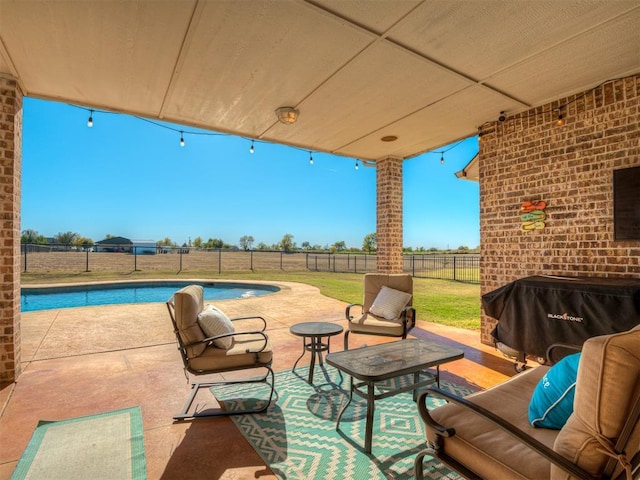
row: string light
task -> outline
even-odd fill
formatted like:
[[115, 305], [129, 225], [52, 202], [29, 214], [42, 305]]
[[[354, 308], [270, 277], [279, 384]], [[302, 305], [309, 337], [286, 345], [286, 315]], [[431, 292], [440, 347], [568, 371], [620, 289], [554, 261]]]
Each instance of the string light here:
[[[146, 118], [132, 115], [132, 117], [137, 119], [165, 129], [180, 133], [180, 146], [185, 147], [185, 135], [228, 136], [228, 134], [218, 132], [198, 131], [189, 131], [181, 130], [170, 125], [166, 125], [162, 123]], [[90, 129], [93, 125], [93, 114], [96, 110], [83, 107], [78, 105], [68, 104], [70, 106], [89, 112], [89, 116], [86, 124]], [[289, 148], [305, 151], [309, 153], [309, 164], [314, 165], [313, 151], [293, 146], [289, 146]], [[440, 152], [430, 152], [433, 153], [441, 153], [441, 163], [444, 163], [443, 154], [461, 144], [462, 140], [449, 148]], [[244, 138], [251, 143], [249, 151], [252, 155], [255, 151], [255, 143], [261, 141], [259, 140]], [[367, 161], [363, 160], [362, 163], [364, 166], [375, 167], [376, 163], [373, 161]], [[105, 114], [120, 114], [117, 112], [102, 110], [97, 110], [97, 112]], [[360, 166], [360, 159], [356, 159], [355, 165], [354, 169], [359, 170]], [[477, 129], [481, 132], [482, 128]]]
[[440, 163], [442, 165], [445, 163], [443, 153], [445, 152], [441, 152], [441, 156]]
[[562, 111], [562, 107], [558, 108], [558, 115], [557, 120], [556, 122], [557, 126], [561, 126], [565, 125], [565, 120], [563, 117]]

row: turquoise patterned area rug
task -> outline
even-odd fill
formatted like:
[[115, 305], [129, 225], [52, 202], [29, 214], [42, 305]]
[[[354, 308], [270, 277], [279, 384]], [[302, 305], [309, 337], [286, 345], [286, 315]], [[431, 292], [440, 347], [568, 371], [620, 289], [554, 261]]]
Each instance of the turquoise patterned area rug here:
[[[348, 376], [342, 380], [335, 369], [329, 366], [316, 367], [313, 387], [307, 383], [308, 367], [276, 373], [277, 401], [263, 414], [231, 416], [241, 432], [278, 478], [287, 480], [338, 479], [368, 480], [373, 479], [414, 479], [413, 464], [416, 454], [425, 448], [424, 426], [410, 392], [400, 394], [376, 401], [371, 455], [364, 454], [364, 435], [366, 419], [366, 402], [356, 395], [342, 417], [339, 431], [336, 430], [336, 420], [343, 402], [347, 400]], [[268, 394], [254, 384], [247, 387], [229, 386], [212, 388], [213, 394], [230, 410], [246, 407], [260, 402], [259, 398], [268, 398]], [[425, 479], [460, 478], [438, 461], [425, 456]], [[441, 380], [441, 387], [460, 395], [467, 395], [471, 390]], [[402, 377], [396, 381], [402, 384], [410, 381], [410, 377]], [[432, 399], [434, 407], [444, 401]], [[396, 383], [379, 388], [395, 388]]]
[[139, 406], [126, 409], [54, 422], [40, 421], [10, 480], [28, 479], [33, 480], [101, 480], [127, 479], [141, 480], [146, 478], [146, 466], [143, 439], [143, 432], [141, 412]]

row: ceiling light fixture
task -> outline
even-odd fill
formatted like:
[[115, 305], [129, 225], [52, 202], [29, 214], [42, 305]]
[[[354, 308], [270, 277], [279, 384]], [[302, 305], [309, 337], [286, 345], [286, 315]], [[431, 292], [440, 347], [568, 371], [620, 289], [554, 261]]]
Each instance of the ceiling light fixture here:
[[275, 112], [279, 121], [284, 124], [290, 125], [296, 122], [298, 118], [299, 114], [299, 110], [292, 107], [279, 107]]

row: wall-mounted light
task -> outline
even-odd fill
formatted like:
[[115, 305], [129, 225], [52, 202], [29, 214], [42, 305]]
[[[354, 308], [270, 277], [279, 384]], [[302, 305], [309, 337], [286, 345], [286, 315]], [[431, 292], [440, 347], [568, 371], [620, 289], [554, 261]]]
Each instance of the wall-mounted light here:
[[296, 122], [298, 118], [299, 114], [299, 110], [292, 107], [279, 107], [275, 112], [279, 121], [284, 124], [290, 125]]

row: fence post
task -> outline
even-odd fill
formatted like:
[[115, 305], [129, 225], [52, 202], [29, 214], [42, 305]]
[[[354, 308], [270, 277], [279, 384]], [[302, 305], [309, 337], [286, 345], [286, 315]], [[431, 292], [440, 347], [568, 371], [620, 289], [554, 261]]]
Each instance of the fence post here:
[[[331, 258], [332, 254], [331, 251], [328, 255], [328, 270], [326, 271], [331, 271]], [[335, 256], [334, 258], [334, 272], [335, 270]]]
[[87, 272], [91, 271], [89, 269], [89, 248], [86, 248], [86, 266], [85, 271]]
[[250, 250], [250, 269], [253, 273], [253, 252], [254, 251]]
[[412, 276], [415, 277], [415, 257], [413, 254], [411, 257], [411, 264]]
[[179, 253], [179, 272], [182, 272], [182, 260], [183, 250], [184, 249], [180, 248]]
[[280, 270], [283, 270], [283, 251], [280, 251]]
[[24, 244], [24, 272], [27, 272], [27, 262], [28, 264], [27, 258], [28, 244]]
[[457, 269], [456, 260], [457, 258], [454, 254], [453, 261], [453, 280], [456, 281], [457, 279]]
[[220, 247], [218, 250], [219, 257], [218, 260], [219, 265], [218, 266], [218, 272], [220, 275], [221, 271], [221, 262], [222, 250]]
[[134, 258], [134, 271], [137, 271], [137, 247], [134, 246], [133, 248]]
[[305, 255], [305, 266], [308, 271], [309, 269], [309, 264], [308, 259], [309, 255], [308, 251]]

